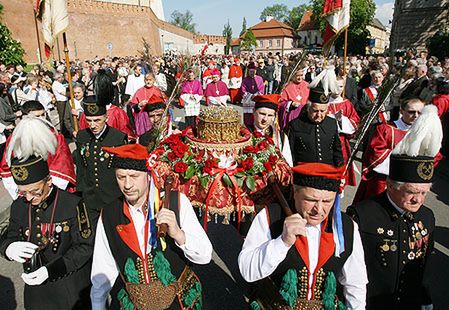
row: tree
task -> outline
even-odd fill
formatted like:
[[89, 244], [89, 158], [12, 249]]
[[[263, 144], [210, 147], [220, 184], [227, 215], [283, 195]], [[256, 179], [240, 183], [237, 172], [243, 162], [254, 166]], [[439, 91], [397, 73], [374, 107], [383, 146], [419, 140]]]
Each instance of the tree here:
[[253, 47], [257, 46], [257, 43], [256, 38], [252, 30], [250, 28], [244, 35], [244, 37], [240, 44], [241, 49], [244, 50], [249, 50]]
[[4, 25], [2, 21], [3, 5], [0, 4], [0, 62], [6, 64], [14, 64], [12, 65], [20, 64], [24, 65], [25, 63], [23, 59], [25, 52], [20, 42], [19, 42], [12, 38], [11, 31]]
[[[373, 20], [376, 8], [375, 0], [351, 0], [350, 13], [350, 23], [348, 33], [348, 53], [364, 55], [367, 42], [367, 38], [369, 34], [365, 27]], [[311, 4], [314, 18], [320, 22], [320, 28], [324, 34], [326, 23], [322, 15], [324, 4], [324, 0], [311, 0]], [[337, 40], [335, 44], [336, 49], [342, 49], [344, 42], [344, 36], [340, 36]]]
[[267, 15], [268, 16], [272, 16], [277, 20], [281, 21], [285, 20], [288, 16], [289, 15], [289, 11], [288, 7], [284, 4], [276, 4], [271, 6], [265, 7], [263, 11], [261, 12], [260, 19], [262, 21], [266, 20]]
[[240, 33], [240, 37], [244, 35], [247, 30], [247, 24], [245, 16], [244, 18], [243, 16], [242, 29]]
[[305, 11], [311, 9], [311, 6], [303, 4], [302, 5], [294, 7], [289, 11], [288, 16], [282, 21], [284, 22], [291, 27], [296, 31], [299, 27], [300, 23]]
[[229, 19], [227, 23], [227, 24], [224, 25], [223, 33], [222, 33], [226, 40], [225, 53], [227, 55], [228, 55], [231, 47], [232, 35], [232, 27], [230, 26]]
[[196, 33], [196, 23], [193, 23], [193, 15], [188, 9], [185, 13], [179, 12], [178, 10], [174, 10], [171, 15], [171, 19], [170, 23], [171, 23], [181, 28], [193, 33]]

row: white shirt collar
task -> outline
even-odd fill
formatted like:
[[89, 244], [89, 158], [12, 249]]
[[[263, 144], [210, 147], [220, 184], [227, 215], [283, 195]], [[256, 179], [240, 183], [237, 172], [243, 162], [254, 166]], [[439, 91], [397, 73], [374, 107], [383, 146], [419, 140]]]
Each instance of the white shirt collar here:
[[402, 119], [402, 118], [397, 119], [399, 120], [394, 121], [395, 124], [398, 129], [405, 130], [409, 130], [411, 126], [411, 125], [405, 123]]
[[99, 139], [105, 131], [108, 125], [105, 125], [103, 129], [100, 133], [95, 135], [96, 139]]
[[390, 197], [388, 193], [387, 192], [387, 197], [389, 201], [398, 212], [402, 215], [405, 213], [405, 210], [402, 209], [397, 206]]

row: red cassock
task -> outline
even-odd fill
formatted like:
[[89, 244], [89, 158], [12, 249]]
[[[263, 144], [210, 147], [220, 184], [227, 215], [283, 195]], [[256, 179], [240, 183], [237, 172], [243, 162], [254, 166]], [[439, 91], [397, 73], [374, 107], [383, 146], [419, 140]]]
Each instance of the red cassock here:
[[228, 76], [229, 81], [234, 81], [231, 79], [240, 79], [240, 87], [233, 87], [232, 83], [230, 83], [229, 91], [230, 99], [232, 103], [240, 102], [242, 98], [241, 87], [241, 82], [243, 77], [243, 73], [242, 69], [240, 65], [233, 64], [230, 68]]
[[[120, 108], [116, 106], [111, 104], [108, 110], [107, 109], [107, 114], [108, 118], [107, 123], [109, 126], [117, 129], [128, 135], [128, 140], [136, 140], [136, 137], [132, 128], [130, 124], [129, 119], [125, 111]], [[84, 113], [82, 113], [79, 124], [80, 130], [88, 128], [88, 125]]]
[[388, 177], [373, 170], [383, 162], [390, 154], [394, 148], [403, 138], [407, 132], [396, 127], [396, 125], [392, 122], [388, 122], [390, 123], [377, 125], [375, 131], [363, 156], [362, 165], [362, 179], [355, 196], [353, 203], [355, 203], [367, 199], [383, 192], [386, 188], [386, 178]]
[[434, 104], [437, 108], [438, 112], [438, 116], [442, 119], [443, 119], [445, 115], [449, 110], [449, 94], [442, 94], [435, 96], [432, 100], [432, 104]]
[[[69, 182], [67, 186], [66, 190], [70, 192], [74, 192], [76, 187], [76, 178], [73, 159], [68, 145], [63, 135], [59, 133], [55, 133], [52, 129], [52, 131], [55, 135], [57, 139], [57, 147], [55, 155], [49, 154], [47, 162], [49, 167], [51, 177], [52, 176]], [[10, 136], [6, 142], [5, 152], [0, 165], [0, 176], [5, 179], [8, 178], [13, 178], [9, 167], [6, 161], [6, 151], [12, 136]]]
[[[341, 110], [342, 116], [346, 116], [355, 130], [360, 122], [360, 118], [355, 109], [353, 105], [348, 99], [344, 99], [342, 102], [329, 104], [329, 113], [335, 114]], [[351, 149], [349, 141], [352, 138], [353, 134], [349, 134], [340, 132], [339, 136], [342, 148], [342, 152], [345, 163], [347, 163], [351, 153]], [[346, 180], [345, 185], [356, 186], [356, 177], [354, 169], [354, 164], [352, 163], [349, 167], [345, 177]]]

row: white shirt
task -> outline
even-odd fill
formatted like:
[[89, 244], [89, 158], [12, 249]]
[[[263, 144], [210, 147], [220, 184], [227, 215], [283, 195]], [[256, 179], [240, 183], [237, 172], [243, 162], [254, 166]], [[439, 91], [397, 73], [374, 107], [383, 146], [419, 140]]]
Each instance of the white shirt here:
[[57, 101], [67, 101], [67, 97], [64, 95], [62, 95], [66, 93], [66, 88], [63, 84], [58, 81], [54, 81], [52, 85], [52, 91]]
[[136, 75], [132, 74], [128, 76], [127, 81], [125, 92], [125, 94], [129, 95], [132, 97], [135, 93], [137, 90], [145, 85], [144, 79], [144, 75], [142, 74], [138, 75], [140, 76], [134, 76]]
[[165, 92], [167, 89], [167, 85], [166, 76], [164, 74], [160, 73], [157, 73], [155, 77], [156, 80], [154, 85], [158, 87], [162, 92]]
[[[272, 240], [266, 213], [266, 210], [261, 210], [253, 221], [238, 258], [239, 269], [244, 279], [249, 282], [254, 282], [267, 277], [271, 275], [282, 261], [285, 259], [290, 247], [287, 247], [280, 236]], [[368, 281], [364, 257], [364, 253], [357, 224], [354, 222], [353, 250], [344, 265], [340, 273], [336, 275], [339, 282], [343, 287], [343, 291], [346, 302], [347, 309], [365, 309], [366, 297], [366, 285]], [[317, 265], [319, 252], [321, 229], [321, 225], [314, 226], [306, 225], [310, 268], [308, 292], [308, 298], [310, 298], [312, 293], [311, 287], [313, 282], [313, 275]]]
[[[354, 134], [356, 130], [356, 129], [348, 117], [342, 114], [341, 115], [341, 120], [336, 122], [338, 128], [338, 132], [344, 134]], [[333, 104], [331, 103], [337, 104], [343, 102], [343, 98], [340, 96], [336, 98], [331, 97], [329, 100], [329, 104]], [[335, 114], [330, 114], [327, 116], [334, 118], [335, 118]]]
[[[93, 310], [101, 309], [105, 309], [105, 304], [110, 290], [114, 284], [119, 274], [119, 269], [111, 252], [101, 216], [98, 221], [95, 239], [91, 277], [92, 286], [90, 295], [92, 303]], [[185, 243], [182, 245], [175, 244], [184, 252], [185, 257], [195, 264], [206, 264], [210, 262], [212, 253], [212, 246], [205, 232], [199, 223], [190, 202], [186, 196], [181, 193], [180, 198], [179, 222], [180, 228], [185, 232]], [[144, 252], [146, 240], [144, 240], [146, 218], [142, 210], [128, 205], [138, 239], [142, 254]], [[147, 248], [147, 252], [151, 252], [151, 248]]]

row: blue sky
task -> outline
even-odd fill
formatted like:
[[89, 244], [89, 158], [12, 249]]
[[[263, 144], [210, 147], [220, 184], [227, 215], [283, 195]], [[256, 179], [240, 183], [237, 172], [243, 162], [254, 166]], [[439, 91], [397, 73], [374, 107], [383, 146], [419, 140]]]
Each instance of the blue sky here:
[[[183, 0], [163, 0], [165, 19], [169, 22], [171, 13], [175, 10], [182, 12], [189, 10], [193, 13], [194, 21], [197, 25], [197, 31], [208, 34], [214, 34], [221, 35], [224, 26], [228, 20], [233, 29], [233, 37], [238, 36], [241, 30], [243, 17], [246, 17], [247, 25], [251, 26], [259, 22], [260, 12], [266, 7], [278, 3], [282, 3], [286, 5], [290, 8], [302, 4], [310, 2], [306, 0], [285, 0], [281, 1], [267, 0]], [[376, 15], [384, 25], [388, 26], [388, 20], [392, 17], [394, 0], [375, 0], [378, 7]]]

